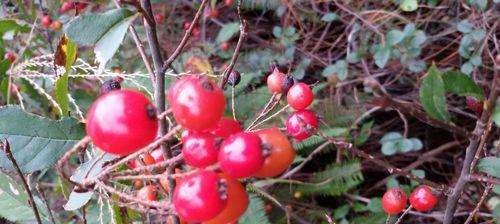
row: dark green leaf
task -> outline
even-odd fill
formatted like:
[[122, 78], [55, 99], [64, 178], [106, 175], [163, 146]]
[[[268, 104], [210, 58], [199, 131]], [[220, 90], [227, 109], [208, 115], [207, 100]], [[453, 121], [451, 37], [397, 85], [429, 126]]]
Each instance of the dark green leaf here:
[[[67, 118], [57, 121], [52, 120], [35, 115], [27, 113], [18, 106], [7, 106], [0, 108], [0, 120], [5, 122], [0, 122], [0, 139], [7, 138], [17, 162], [24, 173], [29, 173], [47, 168], [53, 165], [59, 158], [64, 153], [68, 150], [79, 140], [85, 136], [85, 132], [84, 125], [72, 118]], [[3, 152], [0, 152], [0, 167], [11, 170], [14, 169]]]
[[480, 159], [478, 164], [477, 166], [480, 171], [496, 177], [496, 178], [500, 178], [500, 158], [496, 157], [486, 157], [482, 159]]
[[[3, 217], [12, 222], [21, 223], [36, 223], [36, 220], [33, 211], [28, 203], [27, 196], [23, 187], [19, 184], [6, 175], [0, 172], [0, 216]], [[44, 216], [44, 211], [42, 203], [37, 203], [38, 209], [41, 214], [43, 220], [47, 221]], [[40, 202], [36, 198], [35, 201]]]
[[444, 82], [445, 88], [447, 92], [452, 93], [458, 94], [464, 96], [471, 96], [479, 100], [484, 100], [484, 91], [468, 76], [460, 72], [454, 71], [449, 71], [442, 74], [442, 78]]
[[374, 213], [384, 212], [383, 211], [382, 206], [382, 202], [381, 198], [377, 197], [373, 197], [367, 205], [368, 210]]
[[434, 64], [429, 70], [424, 78], [424, 79], [420, 88], [420, 100], [424, 109], [427, 113], [427, 114], [433, 118], [444, 121], [449, 121], [449, 114], [447, 110], [444, 82], [437, 67]]
[[16, 31], [25, 32], [25, 33], [30, 31], [31, 30], [28, 26], [24, 25], [20, 25], [14, 20], [0, 20], [0, 33], [4, 33], [7, 31], [15, 30]]
[[345, 217], [349, 213], [350, 207], [349, 205], [345, 205], [341, 206], [336, 209], [335, 210], [334, 217], [332, 217], [336, 220], [339, 220]]
[[257, 196], [254, 194], [249, 194], [249, 197], [250, 201], [249, 206], [246, 211], [243, 215], [238, 221], [238, 223], [245, 224], [270, 224], [266, 214], [264, 202]]
[[217, 39], [216, 37], [216, 42], [219, 44], [223, 42], [227, 42], [228, 40], [232, 38], [232, 36], [238, 32], [240, 27], [239, 23], [226, 23], [221, 29], [218, 34]]

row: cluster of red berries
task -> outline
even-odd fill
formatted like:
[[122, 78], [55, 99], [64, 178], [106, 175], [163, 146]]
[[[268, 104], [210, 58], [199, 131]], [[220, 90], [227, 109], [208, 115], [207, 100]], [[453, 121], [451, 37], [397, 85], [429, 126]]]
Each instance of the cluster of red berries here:
[[[429, 187], [424, 185], [421, 185], [411, 192], [409, 200], [412, 206], [418, 211], [428, 211], [434, 208], [438, 200]], [[393, 215], [399, 214], [401, 212], [405, 209], [407, 202], [407, 194], [401, 189], [396, 187], [389, 190], [383, 195], [382, 202], [382, 207], [388, 214]]]
[[[192, 35], [193, 37], [198, 38], [201, 34], [201, 32], [199, 28], [195, 26], [192, 31]], [[184, 25], [184, 30], [189, 30], [192, 25], [191, 22], [186, 22]]]
[[88, 6], [88, 3], [82, 2], [69, 1], [67, 2], [62, 3], [60, 10], [61, 13], [65, 13], [71, 10], [75, 9], [78, 11], [80, 11], [84, 9]]
[[310, 106], [314, 98], [314, 94], [307, 84], [299, 82], [295, 84], [292, 76], [283, 74], [277, 69], [276, 69], [267, 77], [267, 85], [270, 92], [280, 94], [286, 94], [288, 104], [297, 111], [289, 116], [286, 123], [286, 131], [293, 137], [294, 141], [299, 141], [310, 137], [313, 130], [318, 128], [318, 119], [314, 111], [305, 109]]
[[53, 21], [50, 15], [46, 14], [47, 15], [43, 15], [41, 19], [40, 25], [44, 27], [48, 27], [52, 29], [53, 30], [57, 31], [61, 29], [62, 28], [62, 24], [59, 20], [55, 20]]

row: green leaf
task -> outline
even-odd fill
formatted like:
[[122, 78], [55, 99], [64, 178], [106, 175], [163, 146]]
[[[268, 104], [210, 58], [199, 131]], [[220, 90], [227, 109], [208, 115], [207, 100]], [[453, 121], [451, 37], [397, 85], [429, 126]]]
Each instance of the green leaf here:
[[238, 223], [245, 224], [270, 224], [266, 214], [264, 202], [257, 196], [256, 195], [251, 193], [249, 196], [250, 201], [249, 206], [246, 211], [238, 221]]
[[343, 205], [341, 206], [336, 209], [335, 210], [334, 217], [332, 217], [336, 220], [339, 220], [345, 217], [349, 213], [350, 207], [349, 205]]
[[427, 41], [427, 37], [424, 31], [420, 30], [416, 30], [418, 31], [415, 31], [411, 40], [411, 46], [415, 48], [420, 49], [421, 45], [423, 44]]
[[398, 152], [405, 153], [410, 152], [413, 148], [413, 142], [411, 140], [407, 139], [401, 139], [394, 142]]
[[457, 30], [463, 33], [468, 33], [472, 31], [473, 29], [473, 25], [469, 22], [467, 21], [469, 20], [463, 20], [458, 23], [457, 24]]
[[103, 70], [106, 63], [114, 55], [124, 38], [130, 23], [136, 18], [136, 14], [129, 10], [123, 8], [121, 9], [116, 9], [108, 11], [104, 13], [88, 14], [76, 17], [75, 19], [71, 21], [65, 26], [64, 31], [68, 37], [77, 43], [83, 45], [94, 45], [94, 51], [96, 55], [96, 59], [100, 62], [99, 70]]
[[500, 104], [497, 102], [493, 110], [492, 118], [496, 125], [499, 126], [500, 126]]
[[381, 198], [377, 197], [373, 197], [367, 205], [367, 209], [373, 213], [378, 213], [383, 212], [382, 206], [382, 202]]
[[355, 141], [356, 146], [360, 146], [364, 144], [369, 138], [371, 134], [373, 125], [374, 124], [374, 120], [371, 120], [371, 121], [363, 123], [360, 133], [358, 137]]
[[376, 51], [374, 56], [375, 62], [376, 65], [380, 68], [384, 68], [390, 57], [391, 49], [392, 48], [385, 46], [387, 47], [382, 47], [377, 50]]
[[0, 20], [0, 33], [4, 33], [11, 30], [18, 31], [26, 33], [26, 32], [30, 32], [30, 27], [23, 25], [18, 24], [15, 20]]
[[497, 178], [500, 178], [500, 158], [496, 157], [485, 157], [480, 160], [477, 166], [480, 171], [488, 174], [493, 176]]
[[445, 88], [447, 92], [452, 93], [458, 94], [464, 96], [471, 96], [479, 100], [484, 100], [484, 91], [468, 76], [460, 72], [454, 71], [449, 71], [442, 74], [442, 78], [444, 82]]
[[389, 156], [396, 154], [398, 151], [397, 144], [396, 146], [396, 141], [391, 141], [383, 144], [381, 150], [382, 154]]
[[386, 35], [386, 40], [387, 44], [392, 45], [393, 45], [397, 44], [403, 40], [404, 38], [405, 37], [403, 32], [399, 30], [390, 30]]
[[474, 67], [474, 65], [469, 61], [468, 61], [462, 65], [460, 71], [465, 74], [469, 74], [473, 71]]
[[61, 109], [61, 116], [69, 116], [69, 100], [68, 96], [69, 90], [68, 91], [69, 85], [69, 72], [73, 63], [76, 58], [76, 52], [77, 50], [75, 42], [71, 41], [71, 39], [67, 39], [67, 43], [66, 48], [65, 55], [64, 55], [66, 63], [65, 67], [66, 71], [56, 82], [55, 87], [55, 100], [59, 105]]
[[400, 9], [407, 12], [414, 11], [418, 8], [418, 1], [416, 0], [402, 0], [401, 4], [400, 5]]
[[381, 143], [379, 144], [385, 144], [383, 143], [395, 141], [403, 138], [403, 136], [398, 132], [388, 132], [383, 136], [379, 142]]
[[238, 32], [240, 27], [239, 23], [227, 23], [223, 25], [217, 36], [216, 41], [219, 44], [225, 42], [226, 42], [233, 37], [233, 35], [237, 33]]
[[0, 84], [2, 81], [6, 76], [6, 72], [10, 67], [11, 64], [9, 59], [5, 59], [0, 61]]
[[335, 13], [329, 12], [331, 13], [326, 13], [326, 14], [322, 16], [321, 20], [326, 22], [330, 22], [335, 21], [338, 17], [339, 16]]
[[472, 65], [476, 66], [480, 66], [482, 63], [482, 59], [480, 55], [473, 55], [469, 61], [473, 64]]
[[408, 139], [408, 140], [412, 141], [412, 150], [414, 151], [418, 151], [422, 149], [423, 148], [423, 144], [420, 139], [416, 138], [412, 138]]
[[[76, 182], [81, 182], [86, 175], [89, 178], [95, 177], [97, 175], [103, 170], [103, 164], [107, 161], [117, 158], [117, 156], [110, 154], [104, 155], [101, 159], [102, 151], [97, 151], [99, 152], [89, 160], [81, 165], [77, 170], [71, 177], [72, 180]], [[78, 209], [87, 204], [93, 195], [93, 191], [85, 192], [81, 192], [73, 190], [70, 195], [66, 203], [63, 207], [65, 210], [70, 211]]]
[[477, 30], [473, 30], [470, 34], [472, 36], [473, 40], [476, 40], [474, 41], [479, 42], [483, 40], [486, 34], [486, 31], [483, 29], [475, 29]]
[[[21, 223], [36, 223], [36, 221], [32, 208], [29, 206], [27, 196], [24, 189], [21, 184], [19, 184], [6, 175], [7, 174], [0, 173], [0, 216], [3, 217], [12, 222]], [[49, 221], [45, 219], [43, 205], [40, 203], [36, 203], [42, 219], [42, 221]], [[35, 198], [35, 202], [39, 202], [37, 198]]]
[[433, 118], [444, 121], [449, 121], [449, 114], [447, 110], [444, 81], [440, 75], [439, 71], [435, 65], [432, 65], [425, 77], [420, 88], [420, 100], [424, 109], [427, 113], [427, 114]]
[[339, 164], [335, 163], [330, 165], [323, 171], [314, 174], [313, 178], [306, 182], [298, 185], [297, 191], [303, 192], [305, 194], [317, 194], [333, 196], [337, 196], [347, 192], [362, 183], [363, 177], [361, 170], [361, 166], [359, 161], [347, 161]]
[[[85, 129], [83, 124], [72, 118], [63, 118], [62, 120], [56, 121], [27, 113], [18, 106], [8, 106], [4, 107], [0, 107], [0, 120], [9, 122], [0, 122], [0, 139], [6, 138], [9, 142], [15, 158], [23, 173], [29, 173], [47, 168], [55, 164], [62, 154], [68, 150], [79, 140], [85, 136]], [[0, 151], [0, 167], [10, 170], [14, 170], [10, 162], [6, 157], [4, 153]]]
[[345, 60], [339, 60], [333, 65], [331, 65], [327, 67], [323, 70], [322, 75], [325, 77], [327, 77], [331, 75], [337, 75], [340, 80], [345, 80], [347, 77], [348, 70], [347, 69], [348, 65]]

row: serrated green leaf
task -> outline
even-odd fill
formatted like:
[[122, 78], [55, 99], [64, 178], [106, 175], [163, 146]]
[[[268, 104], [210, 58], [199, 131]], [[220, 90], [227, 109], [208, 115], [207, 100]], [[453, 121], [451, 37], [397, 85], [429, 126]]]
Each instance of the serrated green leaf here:
[[496, 177], [499, 178], [500, 178], [500, 158], [496, 157], [490, 157], [492, 156], [488, 157], [487, 157], [480, 159], [477, 166], [480, 171]]
[[216, 41], [219, 44], [225, 42], [226, 42], [230, 39], [238, 32], [240, 27], [239, 23], [227, 23], [223, 25], [217, 36]]
[[64, 31], [68, 37], [78, 44], [85, 45], [94, 45], [94, 53], [96, 54], [96, 58], [100, 63], [99, 70], [103, 70], [105, 65], [112, 57], [118, 49], [124, 38], [130, 24], [136, 17], [138, 15], [125, 8], [111, 10], [104, 13], [89, 14], [77, 17], [65, 26]]
[[[85, 129], [83, 124], [72, 118], [63, 118], [62, 120], [56, 121], [27, 113], [18, 106], [6, 106], [0, 108], [0, 121], [8, 121], [6, 122], [0, 122], [0, 139], [6, 138], [9, 142], [15, 158], [23, 173], [30, 173], [39, 170], [45, 169], [55, 164], [62, 154], [68, 150], [79, 140], [85, 136]], [[12, 165], [3, 152], [0, 152], [0, 167], [13, 171]]]
[[471, 96], [479, 100], [484, 100], [484, 91], [468, 76], [460, 72], [454, 71], [449, 71], [442, 74], [442, 78], [444, 82], [445, 88], [447, 92], [452, 93], [458, 94], [464, 96]]
[[256, 195], [251, 193], [250, 195], [249, 193], [249, 202], [250, 200], [249, 206], [246, 211], [238, 221], [238, 223], [245, 224], [270, 224], [266, 214], [264, 202]]
[[386, 40], [387, 44], [392, 45], [393, 45], [397, 44], [403, 40], [404, 38], [405, 37], [403, 32], [399, 30], [390, 30], [386, 35]]
[[437, 67], [434, 64], [429, 70], [424, 78], [424, 79], [420, 88], [420, 100], [424, 109], [427, 113], [427, 114], [433, 118], [444, 121], [449, 121], [449, 114], [447, 110], [444, 82]]

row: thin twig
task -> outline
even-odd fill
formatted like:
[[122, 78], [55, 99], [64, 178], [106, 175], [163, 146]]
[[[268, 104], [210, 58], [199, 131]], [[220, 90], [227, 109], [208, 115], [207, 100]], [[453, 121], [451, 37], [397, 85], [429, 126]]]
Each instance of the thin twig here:
[[44, 191], [42, 187], [38, 182], [36, 185], [37, 192], [38, 191], [41, 198], [47, 209], [50, 221], [52, 222], [50, 223], [56, 224], [55, 220], [52, 213], [52, 209], [50, 207], [49, 201], [47, 199], [45, 195]]
[[469, 144], [466, 149], [466, 153], [460, 175], [447, 201], [443, 223], [448, 224], [452, 223], [453, 218], [458, 202], [465, 187], [468, 181], [471, 168], [472, 162], [479, 147], [481, 140], [485, 135], [485, 127], [487, 126], [487, 122], [491, 122], [490, 118], [492, 114], [493, 108], [497, 99], [500, 94], [500, 69], [500, 65], [496, 64], [494, 77], [491, 86], [491, 91], [486, 104], [487, 106], [481, 117], [477, 122], [474, 130], [469, 138]]
[[487, 196], [492, 189], [494, 185], [492, 184], [488, 184], [490, 185], [487, 185], [479, 201], [464, 223], [465, 224], [466, 224], [470, 223], [476, 214], [479, 210], [481, 206], [484, 202]]
[[405, 208], [405, 210], [401, 216], [399, 217], [395, 223], [396, 224], [397, 224], [401, 223], [404, 217], [413, 207], [411, 204], [406, 210]]
[[11, 151], [9, 143], [7, 139], [3, 140], [5, 141], [0, 142], [0, 146], [2, 150], [5, 154], [6, 156], [11, 162], [22, 182], [24, 188], [28, 197], [28, 202], [33, 211], [34, 214], [37, 221], [37, 223], [41, 224], [42, 223], [38, 209], [33, 197], [32, 193], [26, 180]]
[[181, 41], [170, 57], [164, 62], [160, 73], [164, 74], [173, 62], [183, 50], [187, 42], [191, 36], [193, 30], [199, 19], [203, 13], [202, 13], [204, 8], [208, 1], [209, 0], [203, 0], [194, 18], [190, 24], [192, 25], [189, 28], [185, 33]]

